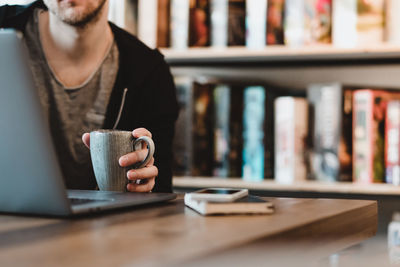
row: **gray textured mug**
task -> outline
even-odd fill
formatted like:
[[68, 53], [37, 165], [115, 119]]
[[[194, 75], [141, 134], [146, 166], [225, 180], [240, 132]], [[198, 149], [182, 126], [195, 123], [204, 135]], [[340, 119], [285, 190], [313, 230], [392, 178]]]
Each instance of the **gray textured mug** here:
[[[97, 130], [90, 133], [90, 151], [92, 163], [96, 180], [100, 190], [107, 191], [126, 191], [126, 187], [128, 183], [127, 174], [127, 170], [141, 168], [146, 166], [153, 156], [155, 150], [155, 146], [153, 141], [150, 137], [144, 136], [135, 139], [130, 131], [110, 130]], [[119, 164], [119, 159], [120, 157], [136, 150], [141, 150], [145, 143], [149, 152], [143, 161], [128, 167], [121, 167]]]

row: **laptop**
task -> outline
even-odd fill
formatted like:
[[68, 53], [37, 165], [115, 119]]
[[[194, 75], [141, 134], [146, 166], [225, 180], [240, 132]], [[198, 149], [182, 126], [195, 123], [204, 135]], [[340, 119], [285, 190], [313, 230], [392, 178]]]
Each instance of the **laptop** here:
[[78, 190], [66, 190], [51, 137], [48, 124], [44, 117], [27, 59], [28, 55], [21, 34], [13, 30], [7, 29], [0, 29], [0, 212], [60, 216], [69, 216], [77, 214], [96, 212], [112, 209], [138, 206], [166, 201], [176, 198], [176, 194], [168, 193], [132, 193]]

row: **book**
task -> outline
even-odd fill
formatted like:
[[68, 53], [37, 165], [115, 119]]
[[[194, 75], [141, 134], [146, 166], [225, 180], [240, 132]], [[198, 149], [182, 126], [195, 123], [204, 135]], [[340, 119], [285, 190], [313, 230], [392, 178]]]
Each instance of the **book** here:
[[243, 158], [242, 169], [243, 179], [249, 181], [260, 181], [264, 179], [264, 132], [265, 110], [265, 99], [266, 97], [265, 88], [261, 86], [250, 86], [245, 88], [244, 93], [243, 129]]
[[267, 0], [247, 0], [246, 3], [246, 47], [254, 49], [260, 49], [265, 47], [266, 43], [266, 36], [267, 14]]
[[194, 82], [193, 93], [193, 132], [192, 130], [193, 138], [193, 155], [192, 176], [212, 176], [213, 172], [213, 165], [214, 161], [213, 156], [214, 139], [213, 122], [213, 110], [214, 106], [213, 99], [213, 93], [214, 85], [205, 83]]
[[193, 79], [189, 77], [184, 76], [180, 77], [175, 77], [174, 80], [176, 87], [177, 99], [180, 108], [178, 118], [175, 124], [175, 133], [173, 141], [173, 174], [181, 176], [189, 176], [192, 174], [193, 158], [193, 83]]
[[309, 45], [325, 43], [331, 43], [331, 18], [332, 4], [332, 0], [305, 0], [305, 32], [304, 41], [306, 45]]
[[380, 44], [384, 42], [385, 38], [385, 0], [371, 0], [367, 1], [363, 0], [359, 0], [358, 3], [357, 34], [357, 45], [363, 46], [367, 45], [376, 44]]
[[270, 214], [274, 212], [274, 207], [272, 202], [263, 199], [255, 196], [249, 195], [243, 198], [237, 200], [233, 202], [217, 202], [199, 201], [188, 198], [186, 194], [184, 199], [185, 205], [203, 215], [243, 214]]
[[[123, 1], [111, 1], [109, 4], [108, 20], [112, 22], [118, 26], [122, 28], [125, 28], [125, 6], [126, 2], [125, 0]], [[1, 2], [0, 4], [1, 6]]]
[[214, 157], [213, 176], [222, 177], [229, 177], [229, 151], [230, 131], [229, 127], [230, 117], [229, 119], [230, 111], [230, 88], [226, 85], [217, 85], [215, 88], [213, 93], [214, 97]]
[[[353, 162], [354, 180], [361, 183], [383, 182], [384, 173], [383, 166], [384, 165], [377, 162], [377, 168], [374, 168], [374, 158], [380, 155], [384, 158], [382, 145], [383, 141], [383, 132], [379, 130], [379, 125], [382, 120], [381, 118], [374, 117], [375, 101], [379, 105], [384, 103], [382, 100], [382, 92], [375, 92], [371, 90], [361, 90], [354, 93], [354, 105], [353, 131], [354, 137], [353, 142]], [[377, 105], [376, 109], [380, 110], [383, 109], [378, 106]], [[378, 148], [374, 146], [378, 144]]]
[[[341, 86], [341, 91], [342, 99], [334, 105], [340, 106], [341, 111], [339, 135], [339, 143], [335, 145], [335, 151], [337, 151], [338, 173], [335, 181], [349, 182], [353, 181], [352, 162], [353, 136], [352, 132], [353, 128], [353, 92], [359, 88], [353, 87]], [[314, 149], [314, 143], [319, 142], [315, 138], [315, 132], [316, 124], [315, 120], [316, 114], [315, 107], [312, 103], [309, 108], [309, 135], [307, 139], [307, 144], [306, 161], [310, 179], [316, 179], [318, 175], [315, 172], [322, 168], [317, 166], [313, 169], [311, 165], [314, 163], [315, 156], [318, 158]]]
[[397, 185], [400, 185], [400, 100], [392, 100], [387, 103], [386, 117], [385, 126], [385, 151], [386, 183]]
[[353, 181], [353, 173], [352, 169], [353, 165], [352, 163], [353, 135], [353, 93], [357, 88], [342, 87], [342, 93], [343, 97], [342, 104], [342, 123], [340, 140], [338, 152], [339, 163], [340, 165], [339, 172], [338, 181], [347, 182]]
[[385, 117], [388, 100], [399, 99], [399, 93], [380, 90], [364, 89], [355, 92], [353, 98], [353, 105], [354, 109], [353, 116], [353, 177], [355, 181], [362, 183], [382, 183], [385, 179], [385, 158], [384, 151]]
[[155, 48], [157, 45], [157, 18], [158, 16], [157, 11], [158, 9], [157, 4], [157, 0], [138, 0], [138, 38], [145, 43], [148, 47]]
[[[108, 20], [112, 22], [118, 26], [125, 29], [125, 30], [134, 35], [136, 35], [138, 31], [138, 27], [137, 23], [138, 19], [138, 9], [137, 5], [134, 1], [128, 0], [122, 0], [118, 1], [109, 1], [109, 7]], [[32, 1], [27, 1], [30, 2]]]
[[228, 10], [229, 0], [210, 0], [210, 11], [211, 23], [210, 21], [211, 27], [211, 47], [224, 47], [228, 46]]
[[171, 1], [169, 0], [158, 0], [158, 10], [157, 31], [157, 47], [169, 47], [170, 43], [170, 7]]
[[285, 0], [268, 0], [267, 15], [267, 34], [266, 32], [267, 37], [266, 39], [267, 45], [277, 45], [284, 44], [284, 32], [283, 28], [284, 20], [284, 6]]
[[274, 177], [275, 145], [274, 117], [275, 115], [274, 104], [276, 99], [283, 94], [284, 95], [289, 92], [285, 92], [285, 88], [275, 88], [269, 85], [265, 91], [265, 111], [263, 127], [264, 135], [264, 179], [271, 179]]
[[171, 48], [176, 49], [186, 49], [189, 44], [189, 20], [190, 0], [171, 0], [171, 10], [170, 12], [171, 16], [170, 20], [171, 42]]
[[386, 39], [389, 43], [396, 44], [400, 44], [400, 27], [399, 29], [400, 21], [400, 16], [397, 15], [400, 14], [400, 1], [396, 0], [387, 0], [386, 3], [386, 29], [385, 33]]
[[190, 0], [190, 10], [189, 33], [189, 46], [194, 47], [201, 47], [210, 45], [210, 13], [209, 0]]
[[332, 42], [334, 46], [341, 47], [352, 47], [356, 46], [357, 42], [357, 1], [359, 0], [333, 0], [332, 19]]
[[367, 1], [361, 0], [337, 0], [333, 2], [333, 33], [332, 31], [334, 45], [340, 47], [348, 47], [363, 46], [382, 43], [385, 39], [385, 0], [371, 0]]
[[305, 98], [295, 97], [280, 97], [275, 100], [275, 179], [278, 183], [287, 184], [291, 184], [297, 181], [305, 181], [307, 177], [307, 170], [305, 162], [305, 142], [308, 130], [308, 104]]
[[312, 147], [310, 155], [311, 173], [313, 179], [324, 181], [337, 181], [340, 173], [340, 163], [338, 155], [341, 135], [342, 119], [342, 113], [341, 109], [342, 105], [342, 86], [338, 83], [328, 83], [324, 84], [311, 84], [307, 89], [307, 96], [310, 106], [310, 116], [312, 120], [310, 124], [310, 134], [312, 137]]
[[243, 87], [230, 85], [231, 91], [230, 97], [229, 136], [230, 136], [229, 143], [229, 177], [242, 177], [242, 161], [243, 139]]
[[304, 45], [305, 20], [305, 0], [285, 0], [284, 31], [285, 45], [297, 47]]
[[246, 13], [246, 0], [229, 0], [228, 11], [228, 46], [245, 46], [246, 25], [245, 27]]

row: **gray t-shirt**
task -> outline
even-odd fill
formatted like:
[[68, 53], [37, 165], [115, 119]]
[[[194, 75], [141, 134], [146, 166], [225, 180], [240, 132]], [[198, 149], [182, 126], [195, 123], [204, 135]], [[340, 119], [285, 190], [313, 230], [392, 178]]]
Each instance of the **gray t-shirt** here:
[[45, 55], [42, 49], [38, 24], [39, 15], [43, 10], [37, 9], [27, 25], [25, 32], [25, 38], [26, 44], [30, 53], [30, 62], [35, 82], [44, 112], [48, 120], [50, 127], [53, 140], [67, 187], [71, 189], [94, 189], [96, 185], [92, 168], [89, 151], [84, 145], [81, 138], [83, 133], [88, 132], [102, 127], [104, 122], [107, 105], [114, 85], [118, 70], [118, 49], [114, 41], [102, 63], [99, 67], [84, 83], [77, 87], [71, 88], [65, 87], [57, 78], [46, 60]]

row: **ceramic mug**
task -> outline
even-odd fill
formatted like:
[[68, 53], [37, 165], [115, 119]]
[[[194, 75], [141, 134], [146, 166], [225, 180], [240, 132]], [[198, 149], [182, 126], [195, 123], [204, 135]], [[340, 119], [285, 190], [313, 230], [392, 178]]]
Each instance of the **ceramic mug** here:
[[[90, 133], [90, 153], [95, 176], [99, 189], [103, 191], [126, 191], [126, 187], [129, 182], [127, 178], [127, 171], [131, 169], [137, 169], [146, 166], [153, 156], [155, 150], [155, 146], [153, 141], [150, 137], [144, 136], [138, 138], [134, 138], [131, 131], [109, 130], [97, 130]], [[124, 155], [143, 148], [144, 143], [147, 147], [148, 153], [144, 160], [128, 167], [121, 167], [119, 164], [119, 158]]]

